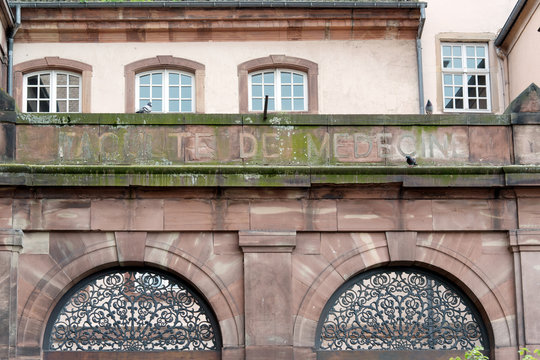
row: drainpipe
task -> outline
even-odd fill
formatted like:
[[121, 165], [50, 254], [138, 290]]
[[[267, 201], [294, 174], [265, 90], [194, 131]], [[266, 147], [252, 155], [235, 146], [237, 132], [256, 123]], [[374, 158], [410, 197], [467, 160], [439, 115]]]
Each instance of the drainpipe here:
[[14, 38], [20, 26], [21, 22], [21, 6], [17, 4], [16, 9], [15, 24], [10, 30], [8, 36], [8, 63], [7, 88], [9, 96], [13, 96], [13, 52]]
[[416, 41], [417, 64], [418, 74], [418, 81], [419, 103], [419, 108], [420, 114], [425, 114], [424, 97], [423, 74], [422, 55], [422, 47], [421, 38], [426, 17], [425, 14], [425, 10], [426, 4], [422, 3], [420, 5], [420, 21], [417, 34]]

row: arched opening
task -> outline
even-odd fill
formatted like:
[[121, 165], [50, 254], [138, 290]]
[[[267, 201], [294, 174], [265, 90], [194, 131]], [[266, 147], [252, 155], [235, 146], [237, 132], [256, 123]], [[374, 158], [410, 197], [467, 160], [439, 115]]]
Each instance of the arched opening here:
[[315, 343], [319, 359], [348, 359], [359, 356], [363, 359], [448, 359], [452, 356], [460, 355], [476, 346], [483, 346], [488, 356], [490, 347], [487, 330], [477, 310], [471, 300], [459, 289], [442, 277], [419, 268], [403, 267], [386, 267], [371, 270], [353, 277], [339, 288], [328, 301], [322, 313], [317, 327]]
[[147, 268], [114, 268], [95, 274], [81, 281], [64, 295], [51, 314], [46, 329], [43, 343], [44, 359], [128, 359], [220, 359], [221, 337], [216, 318], [211, 309], [197, 292], [187, 284], [177, 278], [158, 270]]

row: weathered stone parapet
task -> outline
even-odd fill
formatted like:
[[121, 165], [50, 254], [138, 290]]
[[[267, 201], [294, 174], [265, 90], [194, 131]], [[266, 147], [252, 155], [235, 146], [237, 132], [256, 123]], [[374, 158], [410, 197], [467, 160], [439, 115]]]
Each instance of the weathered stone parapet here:
[[17, 302], [18, 280], [18, 261], [19, 253], [22, 248], [22, 231], [10, 229], [0, 229], [0, 330], [0, 359], [14, 359], [16, 355], [17, 323]]

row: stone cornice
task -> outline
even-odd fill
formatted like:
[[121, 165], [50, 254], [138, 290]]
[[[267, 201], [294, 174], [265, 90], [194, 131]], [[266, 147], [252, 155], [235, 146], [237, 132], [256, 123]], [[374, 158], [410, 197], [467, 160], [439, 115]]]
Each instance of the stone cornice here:
[[184, 7], [180, 8], [164, 7], [51, 8], [32, 8], [26, 7], [22, 9], [22, 24], [16, 36], [17, 42], [166, 42], [189, 41], [227, 41], [232, 39], [238, 41], [321, 40], [330, 38], [334, 40], [365, 39], [415, 39], [420, 20], [420, 11], [416, 2], [414, 7], [345, 7], [339, 6], [314, 8], [304, 7], [266, 7], [252, 8], [226, 7], [222, 6], [213, 8], [199, 7]]

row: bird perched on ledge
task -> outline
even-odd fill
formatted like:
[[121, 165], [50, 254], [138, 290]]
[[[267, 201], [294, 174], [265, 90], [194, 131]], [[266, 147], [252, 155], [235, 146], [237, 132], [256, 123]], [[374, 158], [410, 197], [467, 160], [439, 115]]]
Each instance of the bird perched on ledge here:
[[140, 109], [135, 112], [137, 113], [150, 113], [152, 109], [152, 105], [151, 102], [148, 102], [147, 105], [144, 106]]
[[412, 157], [408, 155], [406, 157], [406, 161], [409, 166], [414, 166], [418, 165], [415, 159], [415, 158]]
[[428, 100], [425, 107], [425, 113], [429, 115], [431, 115], [433, 112], [433, 106], [430, 100], [428, 98]]

